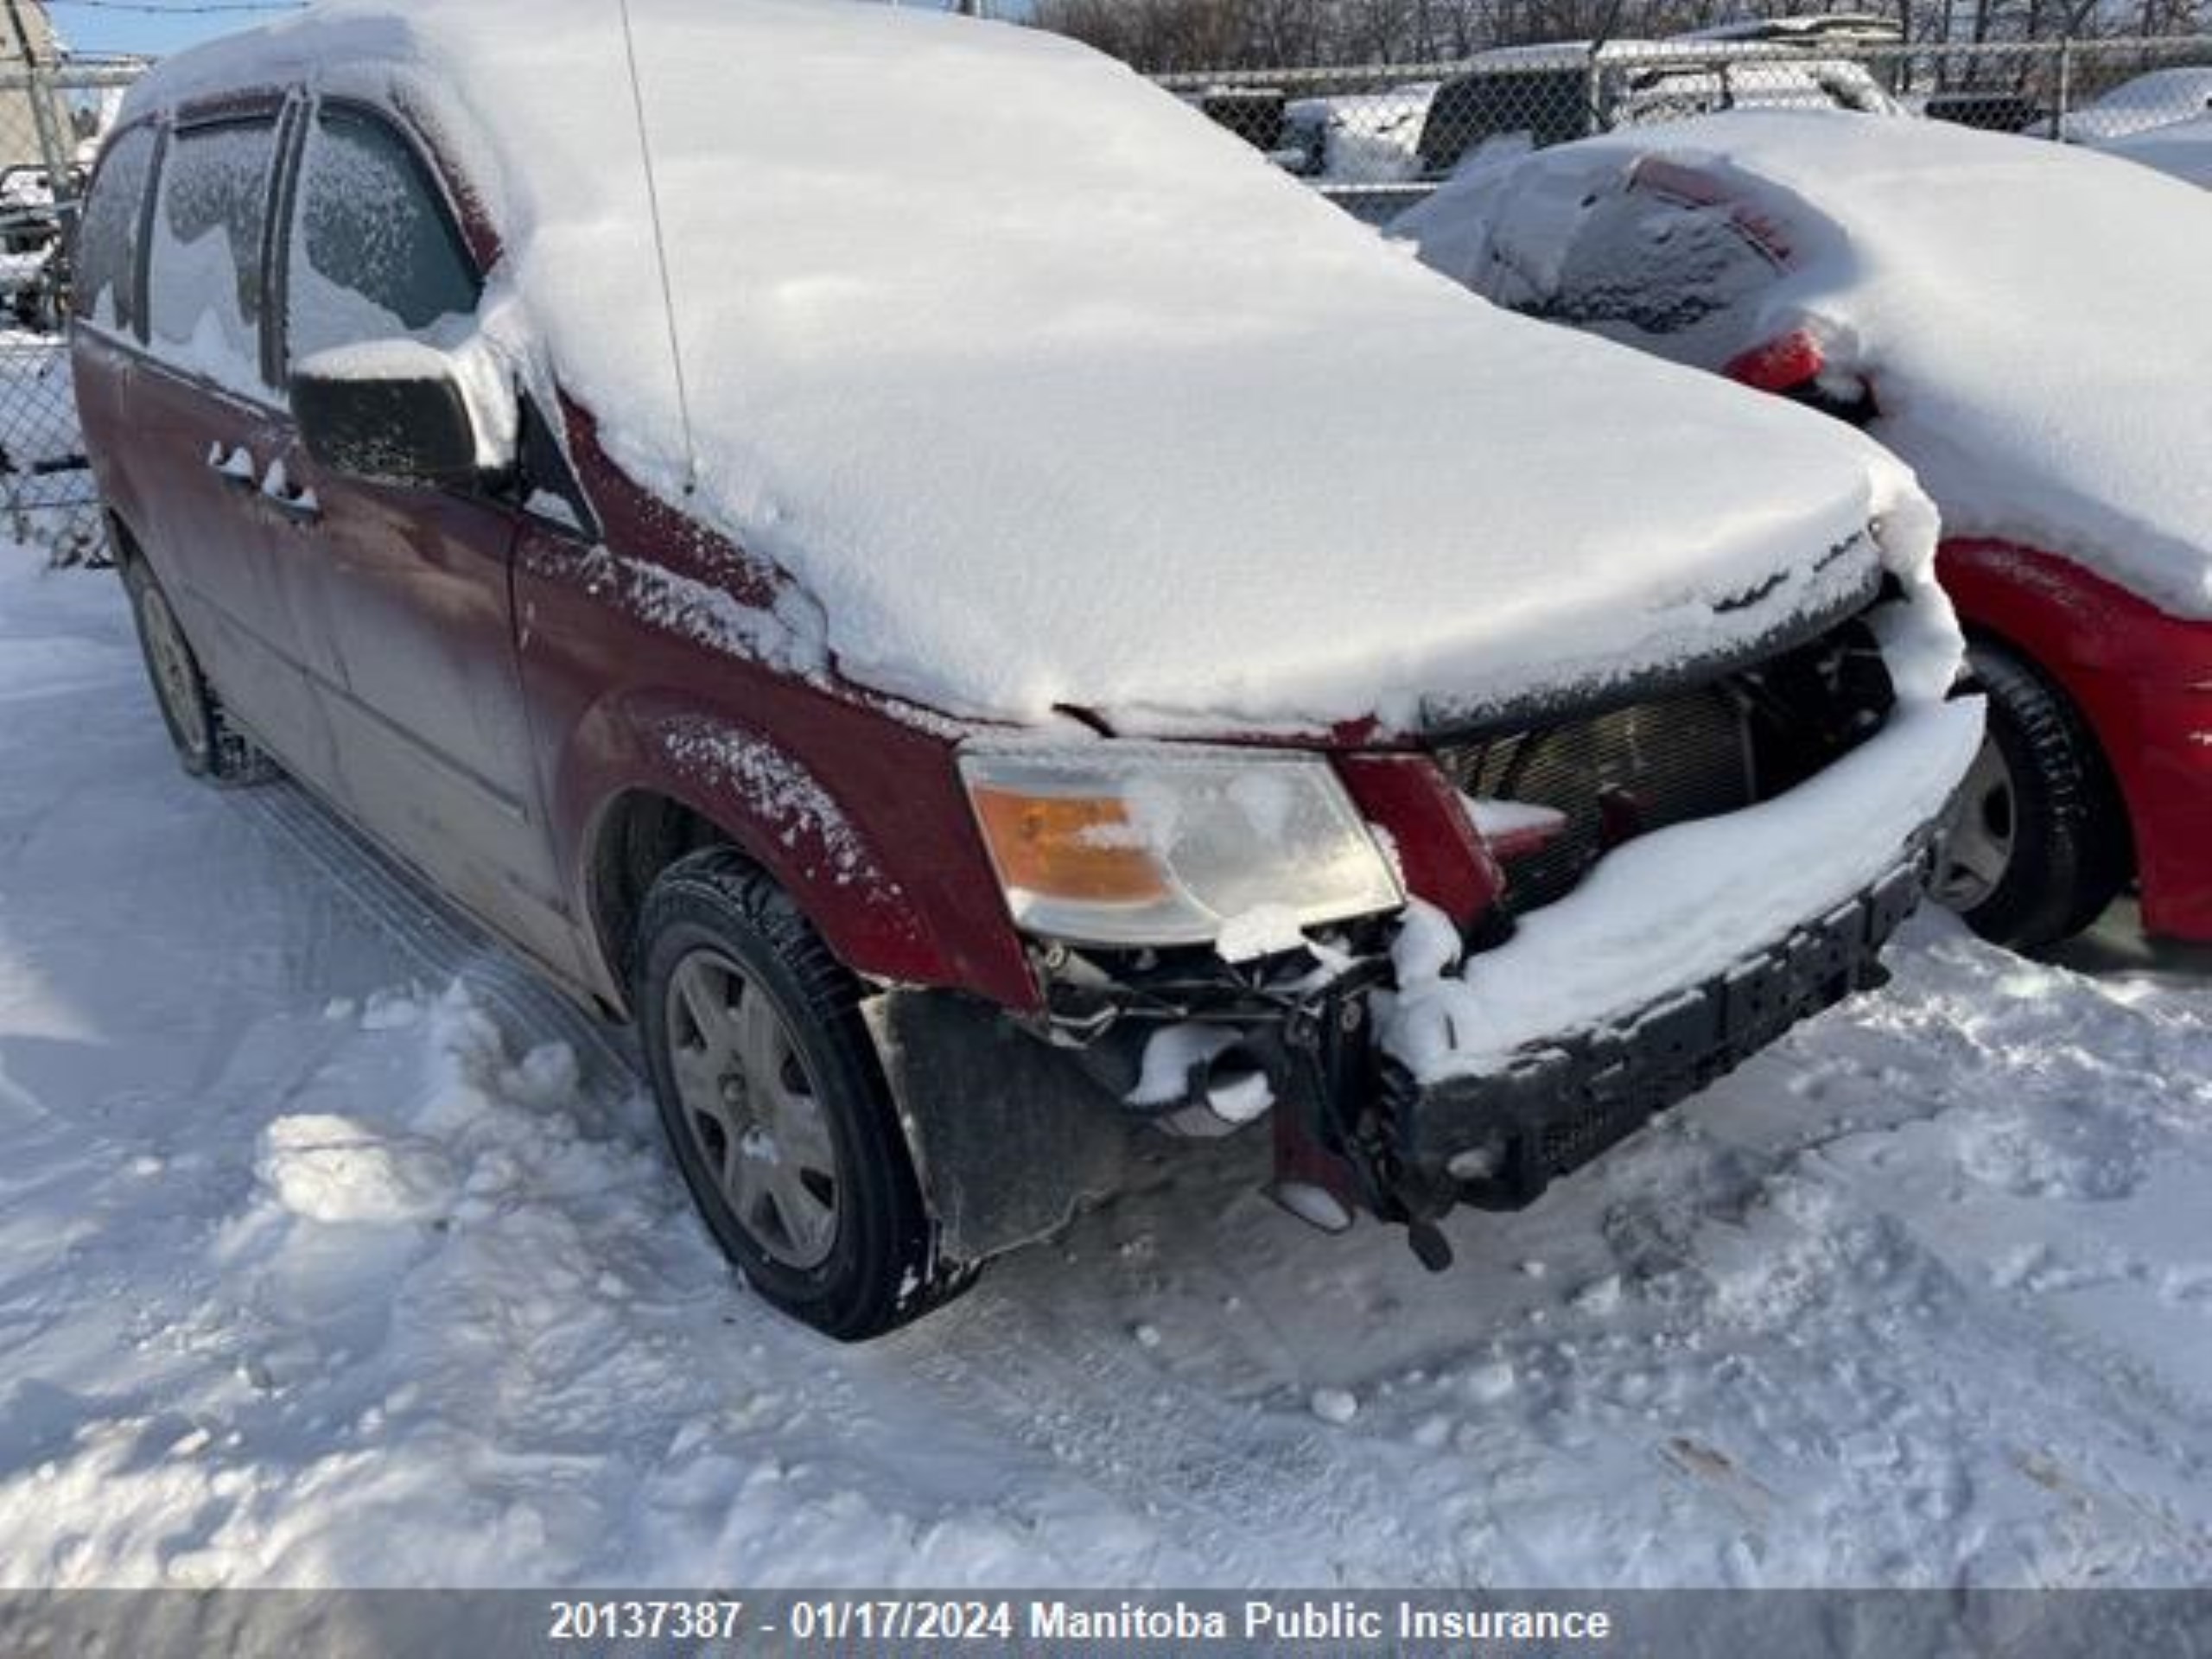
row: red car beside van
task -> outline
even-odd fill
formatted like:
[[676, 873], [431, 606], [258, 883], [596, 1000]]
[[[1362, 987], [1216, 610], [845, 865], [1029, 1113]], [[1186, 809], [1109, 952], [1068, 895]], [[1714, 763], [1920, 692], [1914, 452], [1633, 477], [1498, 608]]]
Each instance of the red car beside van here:
[[1500, 305], [1594, 333], [1817, 409], [1866, 431], [1912, 466], [1944, 519], [1939, 573], [1968, 629], [1974, 676], [1989, 698], [1988, 739], [1957, 804], [1938, 894], [1988, 938], [2021, 948], [2045, 947], [2085, 929], [2132, 880], [2148, 932], [2183, 941], [2212, 941], [2212, 493], [2194, 365], [2212, 348], [2194, 292], [2212, 237], [2212, 200], [2191, 187], [2086, 149], [1926, 122], [1868, 123], [1771, 111], [1728, 114], [1608, 136], [1465, 175], [1392, 226], [1432, 265]]

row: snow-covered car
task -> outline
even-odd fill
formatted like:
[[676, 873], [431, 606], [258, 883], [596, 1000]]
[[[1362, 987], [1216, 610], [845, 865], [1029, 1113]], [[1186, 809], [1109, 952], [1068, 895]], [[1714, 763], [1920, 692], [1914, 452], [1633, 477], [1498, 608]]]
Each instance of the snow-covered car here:
[[2044, 105], [2029, 92], [1999, 86], [1945, 88], [1906, 95], [1900, 100], [1910, 114], [1986, 130], [2012, 133], [2033, 132], [2040, 123], [2047, 132], [2049, 118]]
[[1414, 83], [1376, 93], [1308, 98], [1290, 101], [1284, 111], [1284, 143], [1296, 158], [1289, 169], [1313, 181], [1340, 184], [1395, 183], [1417, 179], [1422, 169], [1420, 141], [1436, 83]]
[[[2072, 142], [2101, 147], [2130, 136], [2212, 113], [2212, 67], [2177, 67], [2149, 72], [2122, 83], [2063, 118], [2063, 137]], [[2031, 130], [2042, 137], [2050, 135], [2053, 123], [2048, 118]]]
[[1442, 178], [1461, 167], [1569, 142], [1603, 131], [1677, 119], [1719, 110], [1767, 108], [1838, 109], [1885, 117], [1904, 113], [1862, 63], [1846, 58], [1779, 52], [1772, 42], [1684, 38], [1675, 41], [1563, 41], [1494, 49], [1471, 59], [1468, 72], [1441, 83], [1429, 99], [1417, 147], [1422, 177]]
[[1815, 44], [1836, 48], [1891, 47], [1900, 43], [1904, 34], [1896, 18], [1865, 12], [1835, 12], [1748, 18], [1688, 30], [1669, 38], [1680, 41], [1726, 41], [1794, 45]]
[[2161, 125], [2132, 133], [2097, 145], [2105, 153], [2134, 162], [2200, 188], [2212, 188], [2212, 118], [2202, 118]]
[[84, 423], [161, 707], [189, 771], [240, 779], [275, 761], [588, 1003], [634, 1020], [676, 1160], [709, 1227], [760, 1295], [842, 1337], [886, 1329], [1116, 1187], [1134, 1128], [1223, 1134], [1272, 1114], [1278, 1198], [1312, 1221], [1400, 1221], [1433, 1262], [1454, 1203], [1519, 1204], [1814, 1011], [1879, 979], [1878, 952], [1932, 868], [1931, 827], [1980, 740], [1980, 709], [1946, 700], [1963, 644], [1932, 574], [1933, 512], [1891, 456], [1816, 416], [1471, 302], [1187, 106], [1092, 52], [1036, 31], [907, 10], [758, 0], [637, 0], [633, 84], [621, 11], [598, 0], [334, 1], [166, 61], [135, 90], [86, 209], [74, 348]]
[[1981, 931], [2006, 943], [2046, 944], [2084, 926], [2134, 873], [2149, 930], [2181, 939], [2212, 939], [2212, 478], [2196, 365], [2212, 358], [2196, 286], [2212, 256], [2212, 204], [2199, 192], [2095, 152], [1936, 124], [1870, 123], [1804, 115], [1732, 115], [1595, 140], [1462, 178], [1391, 227], [1430, 265], [1507, 308], [1571, 325], [1814, 405], [1865, 429], [1913, 467], [1944, 518], [1939, 572], [1969, 628], [1973, 661], [1990, 699], [1990, 740], [1962, 798], [1942, 890]]

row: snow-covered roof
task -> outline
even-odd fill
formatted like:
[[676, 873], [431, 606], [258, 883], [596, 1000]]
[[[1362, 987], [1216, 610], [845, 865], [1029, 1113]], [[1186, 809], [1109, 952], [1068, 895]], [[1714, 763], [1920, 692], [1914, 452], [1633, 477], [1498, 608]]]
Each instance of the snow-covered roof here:
[[1840, 41], [1856, 43], [1892, 43], [1901, 39], [1901, 28], [1895, 19], [1874, 13], [1840, 12], [1765, 18], [1750, 18], [1685, 31], [1671, 38], [1691, 41], [1751, 41], [1761, 42]]
[[890, 7], [798, 0], [634, 0], [639, 60], [693, 417], [698, 488], [683, 496], [685, 452], [618, 10], [605, 0], [327, 0], [310, 11], [183, 54], [146, 79], [134, 108], [311, 67], [334, 89], [401, 86], [465, 168], [505, 236], [491, 315], [599, 419], [608, 451], [635, 477], [785, 568], [821, 607], [825, 645], [850, 678], [953, 712], [1032, 720], [1072, 702], [1135, 728], [1313, 723], [1586, 686], [1761, 637], [1853, 575], [1815, 563], [1885, 513], [1889, 557], [1908, 565], [1925, 555], [1925, 511], [1893, 462], [1808, 415], [1475, 304], [1171, 96], [1105, 58], [1043, 32]]
[[2170, 177], [2095, 151], [1932, 122], [1870, 120], [1828, 113], [1735, 112], [1605, 136], [1462, 177], [1395, 226], [1440, 268], [1473, 282], [1508, 264], [1526, 277], [1563, 249], [1592, 194], [1649, 156], [1696, 169], [1779, 229], [1790, 263], [1758, 297], [1724, 315], [1727, 342], [1649, 336], [1638, 343], [1707, 361], [1806, 325], [1825, 339], [1829, 362], [1867, 378], [1881, 412], [1872, 432], [1909, 462], [1941, 506], [1948, 534], [2008, 537], [2098, 568], [2177, 614], [2212, 617], [2212, 456], [2205, 447], [2212, 381], [2212, 320], [2202, 301], [2203, 271], [2212, 265], [2212, 198]]
[[[1695, 32], [1658, 38], [1620, 37], [1569, 39], [1488, 48], [1473, 54], [1466, 62], [1474, 69], [1515, 67], [1564, 68], [1585, 67], [1593, 57], [1607, 63], [1649, 64], [1656, 67], [1693, 67], [1741, 60], [1785, 67], [1807, 56], [1805, 40], [1759, 38], [1714, 31]], [[1811, 44], [1833, 47], [1837, 42], [1815, 39]]]
[[[2180, 66], [2149, 72], [2123, 82], [2064, 117], [2063, 131], [2068, 139], [2097, 144], [2203, 114], [2212, 107], [2212, 67]], [[2048, 119], [2030, 129], [2040, 136], [2053, 130]]]

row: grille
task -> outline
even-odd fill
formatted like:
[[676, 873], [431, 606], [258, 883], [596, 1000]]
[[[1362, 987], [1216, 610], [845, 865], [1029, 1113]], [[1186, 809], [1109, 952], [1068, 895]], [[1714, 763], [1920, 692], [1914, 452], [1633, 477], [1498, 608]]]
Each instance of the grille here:
[[1473, 798], [1543, 805], [1566, 815], [1565, 831], [1537, 850], [1507, 861], [1509, 895], [1516, 912], [1525, 912], [1566, 895], [1609, 848], [1648, 831], [1742, 809], [1756, 799], [1757, 772], [1751, 727], [1739, 693], [1723, 683], [1573, 721], [1439, 750], [1437, 758], [1457, 787]]

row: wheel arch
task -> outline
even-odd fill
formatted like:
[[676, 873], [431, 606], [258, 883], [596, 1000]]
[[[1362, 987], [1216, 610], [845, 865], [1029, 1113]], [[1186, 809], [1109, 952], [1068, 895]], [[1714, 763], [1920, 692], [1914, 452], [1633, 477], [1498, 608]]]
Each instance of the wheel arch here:
[[591, 939], [619, 1011], [632, 1014], [632, 969], [645, 899], [662, 872], [690, 853], [716, 844], [741, 849], [727, 830], [694, 806], [656, 787], [640, 784], [626, 787], [605, 801], [595, 814], [585, 842], [583, 896]]
[[839, 961], [865, 982], [962, 986], [974, 976], [930, 912], [938, 899], [926, 870], [912, 880], [898, 849], [884, 849], [874, 824], [847, 810], [830, 781], [791, 749], [743, 722], [671, 703], [658, 709], [631, 708], [617, 724], [578, 744], [579, 754], [620, 755], [617, 765], [579, 763], [568, 785], [571, 801], [590, 803], [569, 818], [582, 826], [575, 852], [579, 916], [585, 919], [608, 1001], [628, 1014], [637, 924], [652, 881], [675, 861], [705, 846], [728, 846], [784, 890]]
[[2059, 555], [2010, 543], [1975, 539], [1947, 540], [1939, 550], [1939, 577], [1953, 598], [1968, 642], [1997, 647], [2016, 659], [2072, 711], [2091, 739], [2120, 815], [2131, 865], [2139, 859], [2140, 799], [2128, 760], [2129, 700], [2121, 690], [2133, 638], [2158, 613], [2139, 599]]

